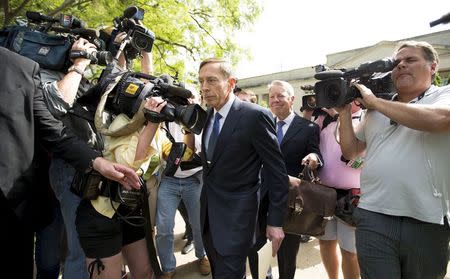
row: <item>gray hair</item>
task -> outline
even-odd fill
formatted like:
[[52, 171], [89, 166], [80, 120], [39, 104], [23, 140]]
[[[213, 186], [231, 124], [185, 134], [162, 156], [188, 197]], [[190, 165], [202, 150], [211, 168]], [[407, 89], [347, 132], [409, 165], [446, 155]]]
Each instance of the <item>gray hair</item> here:
[[220, 58], [209, 58], [204, 60], [200, 63], [199, 70], [199, 72], [201, 68], [207, 64], [212, 63], [219, 63], [220, 65], [220, 69], [225, 78], [228, 78], [233, 77], [233, 72], [232, 67], [230, 62], [224, 59]]
[[275, 80], [271, 82], [268, 87], [269, 91], [274, 86], [280, 86], [285, 89], [289, 96], [294, 96], [294, 90], [293, 86], [289, 83], [285, 81], [279, 80]]

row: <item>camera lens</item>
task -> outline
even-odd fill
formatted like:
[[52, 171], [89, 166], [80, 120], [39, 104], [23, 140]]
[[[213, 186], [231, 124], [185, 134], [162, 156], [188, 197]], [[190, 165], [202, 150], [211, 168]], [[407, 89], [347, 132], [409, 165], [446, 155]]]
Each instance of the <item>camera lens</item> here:
[[315, 96], [310, 96], [308, 97], [307, 97], [306, 101], [307, 107], [311, 109], [315, 109], [316, 107], [316, 100]]
[[330, 84], [326, 89], [326, 94], [328, 99], [334, 102], [338, 101], [339, 97], [341, 94], [341, 92], [339, 86], [336, 84]]
[[140, 36], [138, 35], [133, 38], [134, 44], [135, 45], [137, 49], [142, 50], [147, 48], [148, 46], [148, 41], [146, 37]]

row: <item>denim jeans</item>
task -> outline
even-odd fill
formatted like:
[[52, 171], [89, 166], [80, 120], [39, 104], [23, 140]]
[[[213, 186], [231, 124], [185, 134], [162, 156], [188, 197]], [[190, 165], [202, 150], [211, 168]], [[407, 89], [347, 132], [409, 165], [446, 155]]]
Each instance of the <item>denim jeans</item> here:
[[36, 232], [35, 250], [36, 272], [36, 279], [57, 279], [60, 272], [61, 250], [61, 243], [63, 231], [63, 222], [59, 206], [60, 205], [55, 202], [53, 210], [53, 220], [49, 225], [37, 231]]
[[205, 252], [201, 236], [200, 221], [200, 203], [201, 185], [199, 179], [195, 175], [187, 178], [163, 177], [158, 192], [156, 218], [156, 225], [157, 231], [156, 240], [156, 244], [163, 272], [170, 272], [176, 269], [176, 259], [174, 255], [174, 235], [175, 213], [182, 198], [188, 212], [189, 220], [192, 228], [194, 240], [195, 252], [196, 257], [200, 259], [205, 256]]
[[54, 191], [56, 196], [60, 203], [62, 216], [65, 224], [67, 239], [67, 255], [64, 263], [63, 278], [66, 279], [87, 279], [89, 276], [87, 271], [85, 255], [80, 245], [75, 225], [76, 211], [81, 199], [70, 191], [70, 187], [75, 173], [75, 169], [64, 161], [60, 159], [53, 159], [50, 167], [49, 174], [51, 187]]

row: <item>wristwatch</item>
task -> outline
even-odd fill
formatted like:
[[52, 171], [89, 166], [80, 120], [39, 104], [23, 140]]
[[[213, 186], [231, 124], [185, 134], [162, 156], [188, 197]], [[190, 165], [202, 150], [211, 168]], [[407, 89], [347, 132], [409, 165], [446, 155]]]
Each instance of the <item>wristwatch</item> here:
[[183, 135], [188, 135], [192, 133], [188, 130], [184, 128], [181, 128], [181, 131]]
[[70, 72], [74, 71], [82, 76], [84, 75], [84, 71], [79, 68], [78, 66], [73, 65], [69, 67], [67, 72], [69, 73]]

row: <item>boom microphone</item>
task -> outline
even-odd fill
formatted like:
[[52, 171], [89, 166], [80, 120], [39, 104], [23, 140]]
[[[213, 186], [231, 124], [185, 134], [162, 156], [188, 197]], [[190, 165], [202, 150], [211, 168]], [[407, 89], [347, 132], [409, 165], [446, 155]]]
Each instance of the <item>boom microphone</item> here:
[[430, 27], [433, 27], [440, 24], [446, 24], [450, 22], [450, 13], [447, 13], [447, 14], [438, 19], [431, 22], [430, 23]]
[[343, 77], [344, 74], [345, 73], [339, 70], [328, 70], [330, 71], [325, 71], [317, 73], [314, 76], [315, 79], [320, 80], [325, 80], [330, 79]]

